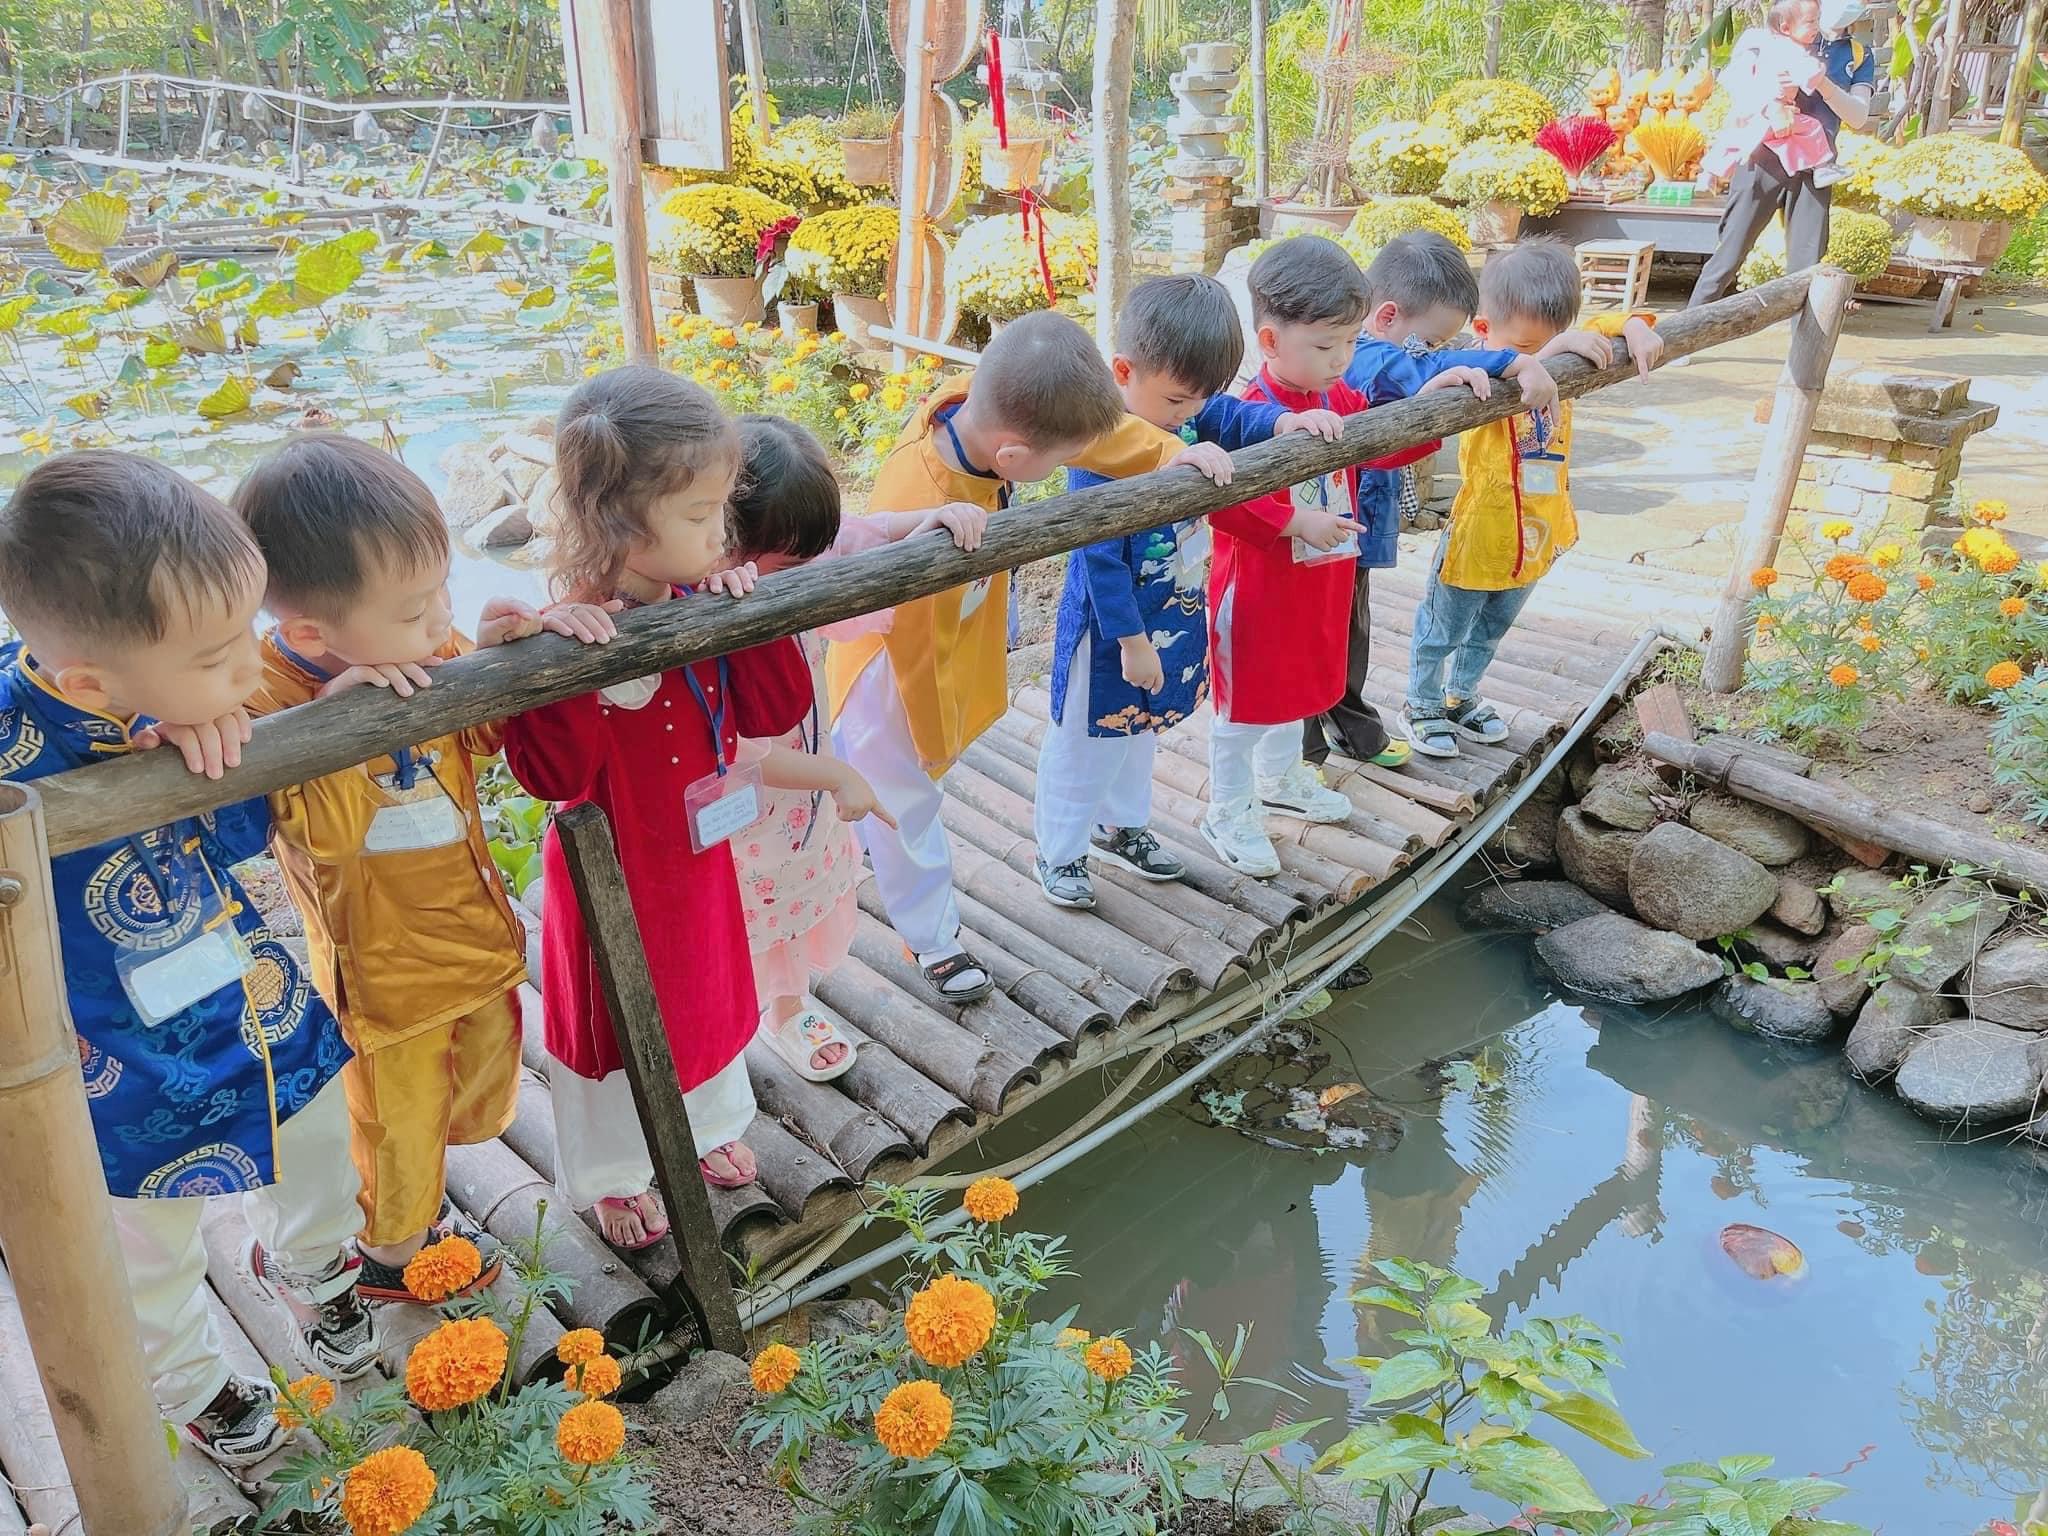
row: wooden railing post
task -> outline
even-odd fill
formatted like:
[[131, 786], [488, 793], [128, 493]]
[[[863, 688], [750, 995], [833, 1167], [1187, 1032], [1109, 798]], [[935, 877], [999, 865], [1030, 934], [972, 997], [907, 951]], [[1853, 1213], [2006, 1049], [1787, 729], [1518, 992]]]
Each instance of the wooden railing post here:
[[1252, 142], [1253, 150], [1252, 185], [1254, 202], [1263, 205], [1269, 195], [1270, 155], [1267, 89], [1267, 0], [1250, 0], [1250, 57], [1248, 63], [1252, 85]]
[[[933, 50], [928, 40], [929, 8], [926, 0], [909, 0], [902, 63], [904, 71], [904, 105], [901, 116], [901, 161], [898, 203], [901, 209], [893, 315], [902, 329], [920, 331], [929, 276], [924, 269], [930, 200], [932, 132], [926, 113], [934, 82]], [[907, 367], [909, 351], [900, 344], [892, 349], [895, 368]]]
[[169, 1536], [186, 1528], [186, 1497], [169, 1460], [162, 1422], [151, 1391], [80, 1071], [79, 1045], [69, 1018], [40, 799], [32, 788], [0, 783], [0, 1240], [88, 1536]]
[[695, 1143], [632, 905], [608, 820], [600, 808], [585, 803], [560, 814], [555, 824], [657, 1178], [667, 1206], [683, 1279], [702, 1313], [712, 1348], [743, 1355], [745, 1346], [727, 1262], [698, 1161]]
[[602, 0], [597, 7], [601, 45], [593, 78], [604, 101], [605, 138], [615, 275], [625, 349], [629, 362], [657, 363], [659, 347], [652, 302], [648, 236], [641, 155], [641, 99], [631, 0]]
[[2002, 109], [1999, 143], [2008, 147], [2019, 147], [2027, 118], [2026, 104], [2031, 94], [2032, 79], [2041, 42], [2044, 13], [2044, 0], [2026, 0], [2012, 68]]
[[1750, 572], [1774, 562], [1854, 280], [1838, 268], [1815, 268], [1804, 306], [1796, 316], [1739, 538], [1737, 553], [1714, 619], [1703, 674], [1705, 685], [1716, 693], [1731, 693], [1740, 685], [1751, 628], [1747, 607], [1753, 594]]
[[128, 151], [132, 88], [130, 75], [124, 72], [120, 81], [116, 154], [125, 158]]

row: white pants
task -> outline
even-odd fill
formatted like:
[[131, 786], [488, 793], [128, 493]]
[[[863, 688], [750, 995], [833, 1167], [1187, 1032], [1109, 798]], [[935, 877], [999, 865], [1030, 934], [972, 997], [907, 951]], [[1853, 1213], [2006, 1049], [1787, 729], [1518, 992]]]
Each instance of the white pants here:
[[833, 738], [836, 754], [863, 775], [899, 825], [894, 831], [868, 817], [856, 826], [873, 868], [877, 892], [895, 932], [920, 956], [943, 950], [957, 943], [961, 926], [948, 835], [941, 821], [942, 791], [920, 762], [887, 652], [877, 655], [855, 682], [835, 723]]
[[[597, 1080], [583, 1077], [552, 1061], [549, 1078], [556, 1133], [555, 1183], [575, 1210], [586, 1210], [602, 1199], [625, 1199], [644, 1192], [654, 1183], [654, 1170], [626, 1073], [620, 1070]], [[756, 1105], [742, 1054], [697, 1088], [683, 1094], [698, 1157], [743, 1137], [756, 1114]]]
[[[199, 1231], [204, 1198], [113, 1200], [113, 1215], [155, 1395], [167, 1421], [182, 1425], [198, 1416], [230, 1378], [222, 1341], [206, 1305], [206, 1251]], [[349, 1150], [349, 1122], [342, 1084], [338, 1076], [278, 1129], [278, 1182], [237, 1197], [256, 1240], [278, 1260], [293, 1298], [310, 1305], [331, 1299], [352, 1285], [355, 1271], [338, 1263], [362, 1227], [358, 1177]]]
[[1249, 809], [1254, 805], [1256, 785], [1271, 785], [1302, 760], [1303, 725], [1298, 721], [1274, 725], [1235, 724], [1219, 717], [1211, 722], [1210, 751], [1210, 796], [1212, 805], [1219, 814]]
[[1084, 858], [1094, 826], [1141, 828], [1150, 824], [1154, 761], [1159, 739], [1149, 731], [1123, 736], [1096, 737], [1089, 734], [1090, 658], [1085, 638], [1072, 657], [1061, 721], [1049, 723], [1038, 763], [1033, 822], [1039, 853], [1048, 865], [1056, 868]]

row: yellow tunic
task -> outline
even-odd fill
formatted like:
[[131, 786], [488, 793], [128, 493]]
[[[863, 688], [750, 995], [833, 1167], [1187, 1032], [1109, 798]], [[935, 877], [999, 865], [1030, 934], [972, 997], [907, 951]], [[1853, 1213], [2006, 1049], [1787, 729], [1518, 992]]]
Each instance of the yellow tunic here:
[[[889, 632], [830, 644], [826, 668], [830, 710], [835, 719], [860, 674], [886, 649], [921, 761], [935, 779], [1007, 708], [1006, 656], [1009, 574], [1000, 572], [970, 584], [897, 605]], [[964, 380], [938, 390], [919, 408], [881, 469], [869, 506], [876, 513], [922, 510], [953, 502], [968, 502], [996, 511], [1002, 483], [954, 469], [939, 452], [933, 413], [965, 400], [969, 384]], [[1131, 415], [1092, 446], [1074, 464], [1111, 478], [1124, 478], [1162, 468], [1185, 447], [1180, 438]]]

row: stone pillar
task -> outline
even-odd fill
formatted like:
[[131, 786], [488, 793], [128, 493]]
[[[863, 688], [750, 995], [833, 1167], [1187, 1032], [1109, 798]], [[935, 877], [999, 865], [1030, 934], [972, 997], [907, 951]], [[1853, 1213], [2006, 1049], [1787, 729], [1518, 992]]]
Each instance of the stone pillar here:
[[1179, 111], [1165, 125], [1177, 151], [1168, 164], [1164, 197], [1172, 211], [1169, 219], [1172, 270], [1214, 273], [1239, 239], [1238, 182], [1244, 171], [1243, 161], [1229, 153], [1229, 137], [1243, 127], [1243, 117], [1226, 113], [1230, 96], [1238, 83], [1239, 50], [1231, 44], [1197, 43], [1183, 49], [1188, 68], [1170, 78]]
[[[1947, 374], [1859, 369], [1831, 376], [1819, 405], [1791, 506], [1813, 517], [1846, 518], [1864, 535], [1888, 521], [1912, 532], [1929, 525], [1955, 522], [1954, 492], [1966, 440], [1996, 423], [1999, 407], [1968, 399], [1971, 379]], [[1757, 420], [1768, 420], [1769, 401], [1759, 403]]]

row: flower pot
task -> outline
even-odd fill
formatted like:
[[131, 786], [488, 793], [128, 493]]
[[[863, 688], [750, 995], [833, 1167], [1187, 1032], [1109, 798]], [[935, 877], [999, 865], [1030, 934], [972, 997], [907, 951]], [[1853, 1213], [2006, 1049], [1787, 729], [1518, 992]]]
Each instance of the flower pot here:
[[1359, 210], [1357, 206], [1347, 205], [1328, 207], [1274, 201], [1261, 207], [1261, 235], [1275, 237], [1291, 232], [1302, 231], [1335, 237], [1344, 233]]
[[785, 339], [794, 340], [804, 334], [818, 331], [818, 304], [814, 302], [793, 303], [780, 301], [777, 306], [779, 329]]
[[1524, 216], [1522, 208], [1512, 203], [1494, 200], [1471, 205], [1467, 211], [1468, 231], [1474, 244], [1481, 246], [1506, 245], [1516, 240]]
[[2012, 237], [2014, 226], [2011, 222], [1914, 217], [1908, 230], [1905, 254], [1925, 261], [1950, 263], [1993, 264], [2002, 256]]
[[889, 325], [889, 311], [887, 303], [881, 299], [845, 293], [836, 293], [830, 298], [838, 330], [858, 346], [867, 347], [881, 345], [871, 334], [871, 327]]
[[735, 278], [698, 275], [694, 280], [700, 313], [720, 324], [733, 326], [761, 321], [766, 314], [761, 281], [756, 277]]
[[875, 139], [846, 139], [842, 141], [845, 159], [847, 180], [859, 186], [887, 186], [890, 181], [889, 138]]
[[1006, 149], [992, 142], [984, 144], [982, 151], [982, 172], [985, 185], [998, 190], [1017, 191], [1037, 184], [1046, 147], [1045, 139], [1012, 138]]
[[1207, 42], [1185, 44], [1181, 51], [1189, 72], [1201, 74], [1221, 74], [1237, 70], [1243, 52], [1236, 44]]

